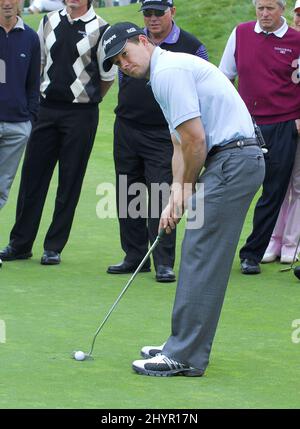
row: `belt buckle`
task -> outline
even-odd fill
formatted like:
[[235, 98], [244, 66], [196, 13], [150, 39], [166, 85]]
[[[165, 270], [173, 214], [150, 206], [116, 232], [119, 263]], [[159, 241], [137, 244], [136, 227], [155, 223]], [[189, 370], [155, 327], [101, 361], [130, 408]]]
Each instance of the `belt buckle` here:
[[238, 146], [241, 150], [245, 145], [245, 144], [243, 140], [238, 140], [237, 143], [237, 148]]

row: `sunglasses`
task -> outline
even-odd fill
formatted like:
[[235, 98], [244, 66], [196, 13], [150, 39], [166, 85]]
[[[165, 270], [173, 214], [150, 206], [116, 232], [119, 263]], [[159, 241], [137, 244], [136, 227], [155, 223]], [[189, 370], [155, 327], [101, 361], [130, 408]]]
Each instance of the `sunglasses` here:
[[143, 13], [144, 17], [151, 17], [153, 15], [157, 17], [162, 17], [166, 13], [169, 8], [165, 10], [148, 9], [144, 10], [143, 9]]

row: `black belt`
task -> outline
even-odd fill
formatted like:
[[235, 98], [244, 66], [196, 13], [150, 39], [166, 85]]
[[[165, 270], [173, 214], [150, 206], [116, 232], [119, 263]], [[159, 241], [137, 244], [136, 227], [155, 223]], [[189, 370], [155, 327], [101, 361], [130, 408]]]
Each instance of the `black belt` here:
[[209, 151], [208, 156], [212, 156], [216, 154], [225, 150], [237, 148], [242, 149], [243, 147], [250, 146], [259, 146], [258, 142], [256, 138], [245, 138], [247, 139], [243, 139], [235, 140], [223, 146], [215, 146]]

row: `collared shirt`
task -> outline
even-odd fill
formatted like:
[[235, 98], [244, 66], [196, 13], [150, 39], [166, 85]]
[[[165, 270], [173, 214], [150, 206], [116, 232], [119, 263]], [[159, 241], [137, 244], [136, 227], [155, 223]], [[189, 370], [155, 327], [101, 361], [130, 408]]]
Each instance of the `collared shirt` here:
[[40, 71], [40, 51], [39, 40], [36, 32], [26, 25], [20, 17], [17, 17], [15, 25], [8, 33], [3, 26], [0, 26], [0, 121], [15, 122], [22, 122], [35, 119], [38, 111]]
[[254, 130], [251, 117], [243, 101], [234, 87], [221, 71], [212, 64], [202, 59], [192, 55], [181, 53], [175, 53], [156, 47], [151, 57], [150, 72], [150, 81], [154, 95], [161, 108], [168, 123], [171, 134], [175, 134], [176, 138], [181, 141], [176, 128], [186, 121], [194, 118], [201, 117], [205, 133], [208, 152], [213, 146], [223, 145], [234, 139], [254, 137]]
[[[160, 42], [159, 46], [163, 44], [168, 44], [170, 45], [175, 44], [179, 41], [180, 33], [181, 29], [176, 25], [175, 21], [173, 21], [172, 29], [165, 39]], [[196, 50], [195, 55], [200, 57], [201, 58], [208, 60], [208, 54], [205, 46], [203, 44]], [[144, 29], [145, 34], [150, 38], [150, 33], [146, 26]]]
[[[237, 75], [237, 68], [235, 59], [236, 41], [236, 26], [230, 36], [228, 40], [223, 54], [220, 63], [219, 68], [229, 79], [233, 80]], [[274, 34], [276, 37], [281, 38], [285, 35], [289, 28], [286, 19], [282, 16], [281, 18], [283, 22], [280, 28], [272, 32], [268, 32], [262, 29], [258, 20], [255, 25], [254, 30], [257, 34], [261, 33], [270, 34]]]
[[[22, 19], [20, 18], [22, 17], [17, 16], [17, 21], [15, 25], [10, 31], [17, 29], [25, 30], [24, 23]], [[6, 31], [4, 27], [0, 25], [0, 27], [4, 29]]]
[[[171, 44], [177, 43], [180, 33], [180, 29], [173, 20], [173, 23], [172, 28], [170, 32], [167, 36], [160, 44], [164, 43]], [[150, 33], [146, 26], [144, 29], [145, 34], [150, 38]]]
[[[167, 136], [166, 144], [170, 144], [167, 125], [166, 121], [159, 106], [154, 98], [151, 88], [147, 83], [147, 79], [135, 79], [128, 76], [124, 75], [119, 70], [119, 83], [118, 104], [115, 110], [117, 117], [125, 120], [130, 121], [130, 126], [135, 127], [155, 127], [160, 129], [157, 133], [160, 133], [159, 141], [163, 141], [161, 137], [162, 133]], [[174, 21], [171, 31], [164, 40], [160, 44], [161, 48], [175, 52], [183, 52], [198, 56], [204, 59], [208, 58], [207, 52], [205, 46], [193, 35], [180, 28], [179, 28]], [[145, 35], [149, 35], [145, 27]]]
[[64, 8], [61, 13], [62, 17], [66, 15], [68, 20], [71, 25], [72, 23], [80, 20], [84, 22], [87, 22], [93, 19], [95, 15], [95, 10], [94, 12], [93, 6], [91, 6], [84, 15], [81, 16], [73, 19], [67, 11], [67, 8]]

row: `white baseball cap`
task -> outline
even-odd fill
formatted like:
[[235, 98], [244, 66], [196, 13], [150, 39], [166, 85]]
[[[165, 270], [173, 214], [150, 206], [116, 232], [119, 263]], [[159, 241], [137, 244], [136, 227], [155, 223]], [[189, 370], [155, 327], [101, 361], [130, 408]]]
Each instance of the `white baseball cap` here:
[[295, 10], [300, 9], [300, 0], [297, 0], [295, 4], [294, 11], [297, 11]]

